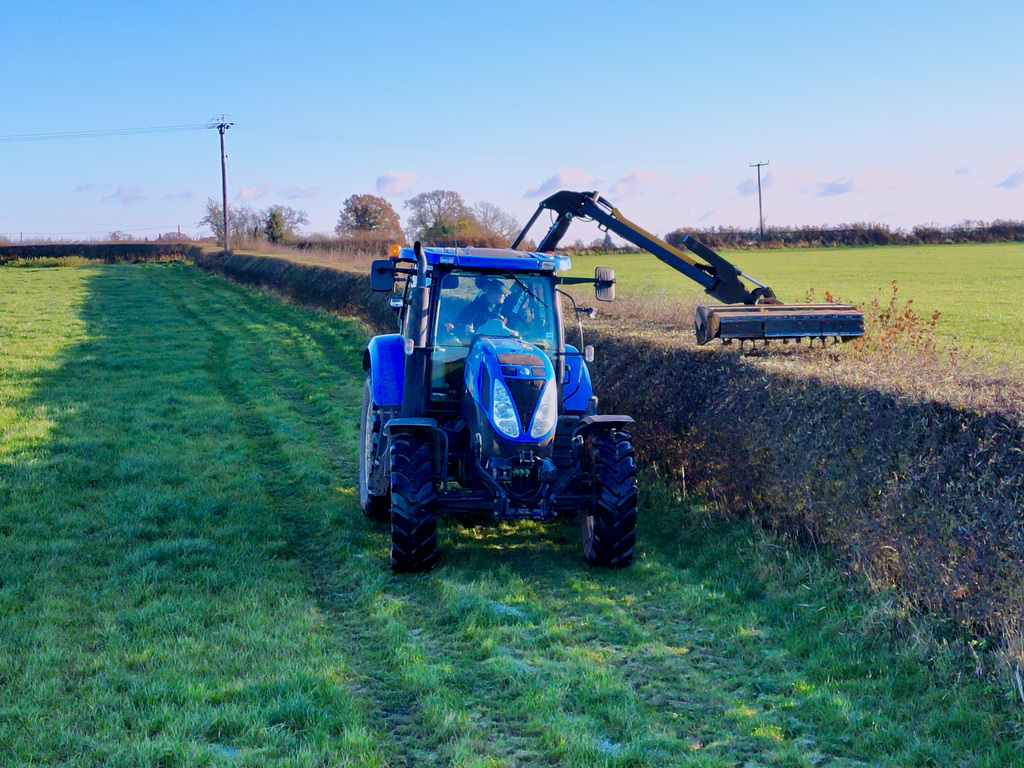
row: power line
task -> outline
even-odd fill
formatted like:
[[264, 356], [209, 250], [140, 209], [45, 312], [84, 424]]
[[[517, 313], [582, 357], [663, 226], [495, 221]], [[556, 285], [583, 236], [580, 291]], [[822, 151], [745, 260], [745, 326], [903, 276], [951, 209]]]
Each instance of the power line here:
[[[169, 224], [161, 227], [133, 227], [135, 226], [121, 228], [115, 227], [96, 230], [82, 230], [59, 232], [33, 232], [25, 231], [19, 233], [23, 235], [44, 236], [87, 235], [102, 235], [117, 231], [144, 232], [169, 232], [174, 230], [179, 225], [173, 225]], [[7, 230], [12, 232], [16, 230]]]
[[[256, 134], [382, 147], [387, 148], [474, 155], [495, 155], [518, 158], [564, 160], [570, 158], [575, 160], [632, 162], [637, 163], [660, 162], [657, 158], [610, 158], [604, 155], [597, 155], [554, 153], [543, 153], [489, 148], [476, 150], [456, 146], [419, 143], [382, 139], [261, 127], [235, 123], [233, 127], [238, 131]], [[112, 137], [203, 130], [217, 125], [205, 124], [109, 129], [84, 131], [46, 132], [6, 135], [0, 137], [0, 143], [12, 143]]]
[[34, 133], [0, 136], [0, 143], [6, 143], [57, 140], [72, 139], [114, 137], [121, 136], [201, 130], [206, 128], [206, 125], [181, 125], [173, 126], [130, 128], [45, 133]]

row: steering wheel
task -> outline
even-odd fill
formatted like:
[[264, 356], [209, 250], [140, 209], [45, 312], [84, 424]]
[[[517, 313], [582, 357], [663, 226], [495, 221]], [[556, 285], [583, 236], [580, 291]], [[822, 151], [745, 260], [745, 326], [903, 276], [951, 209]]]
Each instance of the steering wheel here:
[[479, 335], [492, 336], [511, 336], [514, 332], [506, 327], [499, 316], [494, 316], [475, 326], [475, 333]]

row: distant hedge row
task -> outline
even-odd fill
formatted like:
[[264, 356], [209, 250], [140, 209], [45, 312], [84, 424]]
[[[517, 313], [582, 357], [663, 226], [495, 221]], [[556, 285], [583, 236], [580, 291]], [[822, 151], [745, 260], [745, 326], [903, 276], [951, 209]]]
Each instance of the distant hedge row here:
[[0, 264], [23, 259], [59, 258], [78, 257], [111, 263], [118, 262], [139, 262], [173, 260], [191, 260], [201, 251], [197, 246], [186, 243], [90, 243], [82, 244], [56, 243], [51, 244], [17, 245], [0, 245]]
[[[627, 413], [636, 419], [635, 440], [641, 460], [717, 501], [722, 512], [749, 514], [762, 525], [789, 533], [812, 546], [827, 546], [878, 584], [893, 587], [916, 603], [984, 634], [1020, 640], [1024, 635], [1024, 467], [1024, 395], [1015, 381], [961, 373], [936, 360], [901, 359], [797, 354], [757, 358], [662, 337], [631, 335], [609, 327], [587, 331], [599, 352], [591, 370], [603, 412]], [[366, 272], [301, 266], [273, 257], [197, 258], [205, 269], [218, 269], [235, 280], [274, 289], [302, 301], [366, 318], [378, 331], [394, 330], [394, 316], [380, 295], [369, 292]]]
[[688, 234], [713, 248], [832, 246], [963, 243], [970, 242], [1024, 242], [1024, 221], [998, 220], [990, 223], [966, 221], [947, 227], [932, 225], [919, 225], [910, 230], [892, 229], [885, 224], [871, 223], [846, 224], [833, 227], [820, 227], [808, 226], [789, 229], [773, 227], [766, 227], [763, 240], [758, 229], [734, 229], [718, 228], [675, 230], [666, 235], [665, 240], [676, 247], [682, 247], [682, 240]]
[[208, 271], [218, 271], [235, 281], [272, 290], [302, 303], [361, 317], [375, 327], [395, 327], [395, 313], [388, 308], [386, 300], [382, 295], [373, 293], [369, 287], [369, 262], [365, 270], [332, 268], [299, 264], [280, 257], [211, 253], [205, 252], [195, 258], [196, 265]]

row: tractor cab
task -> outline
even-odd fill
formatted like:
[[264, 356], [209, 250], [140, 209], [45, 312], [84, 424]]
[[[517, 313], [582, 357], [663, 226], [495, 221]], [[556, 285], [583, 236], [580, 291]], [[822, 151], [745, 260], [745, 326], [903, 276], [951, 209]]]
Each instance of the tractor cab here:
[[531, 347], [548, 358], [549, 365], [554, 366], [558, 352], [562, 347], [560, 315], [551, 277], [533, 274], [497, 273], [463, 269], [445, 271], [438, 279], [436, 309], [431, 321], [430, 401], [435, 403], [456, 400], [461, 396], [464, 364], [476, 337], [501, 337], [520, 341], [523, 348]]

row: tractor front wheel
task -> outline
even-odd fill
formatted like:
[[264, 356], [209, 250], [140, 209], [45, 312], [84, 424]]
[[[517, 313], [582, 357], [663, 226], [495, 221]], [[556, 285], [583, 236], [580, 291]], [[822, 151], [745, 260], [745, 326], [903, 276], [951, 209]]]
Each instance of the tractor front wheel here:
[[391, 526], [392, 530], [391, 565], [395, 572], [413, 572], [429, 570], [437, 561], [436, 529], [436, 497], [432, 446], [408, 435], [399, 434], [392, 437], [390, 450], [391, 468]]
[[374, 494], [370, 479], [376, 464], [387, 461], [387, 455], [378, 455], [378, 447], [380, 443], [380, 436], [389, 415], [386, 410], [373, 403], [369, 374], [364, 385], [360, 426], [361, 434], [358, 471], [360, 506], [364, 514], [371, 519], [386, 520], [390, 505], [389, 493], [385, 490], [384, 494]]
[[581, 515], [583, 552], [587, 563], [593, 567], [624, 567], [630, 564], [634, 551], [637, 516], [637, 467], [630, 434], [620, 431], [591, 433], [587, 438], [585, 456], [592, 480], [594, 494], [591, 508]]

